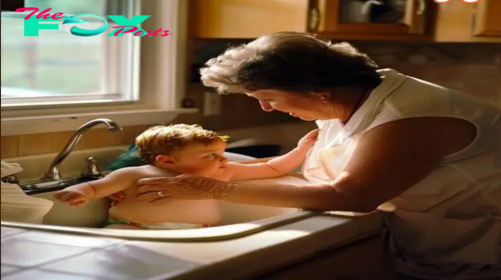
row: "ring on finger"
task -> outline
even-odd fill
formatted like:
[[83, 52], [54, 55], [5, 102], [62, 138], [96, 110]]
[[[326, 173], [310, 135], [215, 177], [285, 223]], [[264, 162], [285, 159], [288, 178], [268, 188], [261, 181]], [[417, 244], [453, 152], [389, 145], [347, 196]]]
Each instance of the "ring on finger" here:
[[157, 191], [157, 195], [162, 198], [166, 197], [164, 196], [166, 195], [162, 192], [164, 191]]

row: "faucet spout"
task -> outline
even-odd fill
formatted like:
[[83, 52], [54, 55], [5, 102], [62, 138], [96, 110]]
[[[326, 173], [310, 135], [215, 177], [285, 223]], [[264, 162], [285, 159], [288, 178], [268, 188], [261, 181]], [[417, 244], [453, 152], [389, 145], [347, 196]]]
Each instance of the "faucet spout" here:
[[59, 168], [61, 164], [66, 158], [73, 150], [87, 130], [93, 127], [102, 123], [106, 125], [108, 131], [112, 132], [121, 131], [124, 129], [110, 119], [102, 118], [98, 118], [100, 119], [95, 119], [88, 122], [79, 127], [73, 134], [65, 146], [54, 159], [51, 163], [49, 169], [46, 174], [42, 177], [42, 181], [58, 181], [62, 179]]

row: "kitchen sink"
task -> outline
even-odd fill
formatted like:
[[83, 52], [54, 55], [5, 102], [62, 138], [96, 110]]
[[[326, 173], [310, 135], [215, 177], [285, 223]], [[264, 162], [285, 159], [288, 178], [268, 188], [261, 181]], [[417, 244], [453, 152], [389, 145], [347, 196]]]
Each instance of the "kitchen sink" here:
[[[299, 210], [294, 208], [283, 208], [220, 202], [222, 221], [217, 225], [209, 228], [174, 230], [136, 230], [102, 229], [108, 218], [108, 211], [111, 201], [106, 198], [91, 200], [85, 204], [77, 207], [68, 205], [55, 200], [53, 196], [54, 192], [69, 186], [91, 180], [83, 178], [76, 177], [54, 182], [41, 182], [22, 185], [22, 187], [28, 195], [53, 201], [54, 205], [44, 218], [43, 224], [33, 224], [2, 221], [2, 225], [28, 229], [75, 234], [113, 237], [126, 239], [141, 240], [182, 241], [191, 241], [224, 240], [241, 237], [308, 218], [320, 214], [316, 212]], [[292, 184], [303, 184], [304, 180], [293, 176], [285, 176], [275, 179], [254, 180], [259, 184], [268, 184], [276, 180], [284, 180]]]

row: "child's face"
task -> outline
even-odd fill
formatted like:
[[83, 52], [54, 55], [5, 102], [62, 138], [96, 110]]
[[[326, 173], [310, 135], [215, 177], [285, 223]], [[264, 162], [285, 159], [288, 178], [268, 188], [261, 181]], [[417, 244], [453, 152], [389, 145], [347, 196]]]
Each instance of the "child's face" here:
[[192, 144], [182, 149], [176, 151], [172, 154], [175, 165], [179, 168], [184, 169], [186, 173], [193, 173], [201, 175], [207, 174], [215, 174], [222, 173], [227, 165], [227, 160], [223, 155], [226, 148], [226, 142], [217, 140], [207, 144]]

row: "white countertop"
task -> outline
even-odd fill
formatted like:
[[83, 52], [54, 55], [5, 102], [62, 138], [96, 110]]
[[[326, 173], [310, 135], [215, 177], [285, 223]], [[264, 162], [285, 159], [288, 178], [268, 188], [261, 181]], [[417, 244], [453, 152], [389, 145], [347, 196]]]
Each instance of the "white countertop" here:
[[320, 250], [352, 242], [377, 232], [381, 226], [382, 220], [379, 213], [373, 213], [356, 217], [336, 217], [328, 214], [316, 216], [243, 237], [229, 240], [206, 242], [160, 242], [138, 241], [65, 234], [28, 230], [2, 225], [2, 279], [10, 280], [21, 279], [62, 279], [66, 280], [79, 279], [118, 279], [122, 280], [156, 279], [197, 280], [216, 279], [220, 280], [237, 279], [254, 276], [306, 257]]

